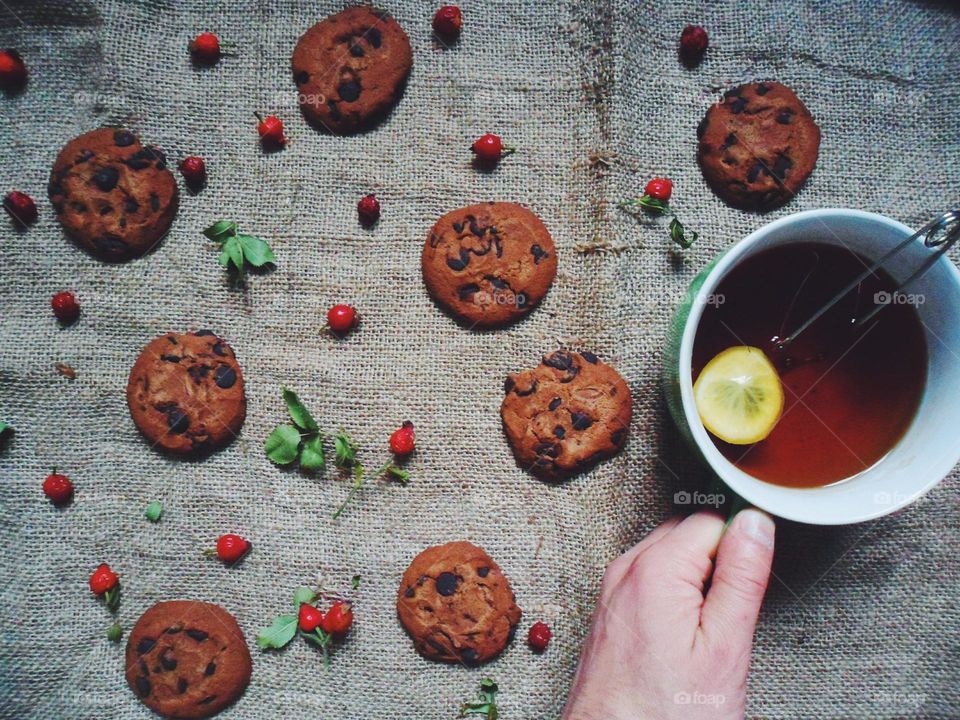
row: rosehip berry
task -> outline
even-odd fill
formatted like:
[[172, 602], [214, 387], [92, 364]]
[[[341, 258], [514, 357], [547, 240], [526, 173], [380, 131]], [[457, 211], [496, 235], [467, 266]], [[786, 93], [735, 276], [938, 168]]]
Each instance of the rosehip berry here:
[[300, 605], [298, 622], [301, 630], [308, 633], [313, 632], [316, 628], [320, 626], [324, 619], [322, 611], [312, 605], [304, 603]]
[[56, 317], [61, 323], [68, 324], [75, 322], [79, 316], [80, 312], [80, 307], [73, 293], [66, 291], [62, 291], [55, 294], [51, 300], [51, 306]]
[[214, 33], [205, 32], [197, 36], [194, 40], [189, 43], [189, 49], [194, 60], [200, 63], [212, 65], [218, 61], [221, 55], [220, 43], [218, 37]]
[[19, 53], [16, 50], [10, 49], [0, 51], [0, 87], [7, 91], [15, 91], [21, 88], [26, 82], [27, 73], [25, 65]]
[[500, 137], [492, 133], [487, 133], [480, 137], [472, 144], [471, 149], [475, 154], [478, 160], [484, 163], [493, 164], [499, 161], [502, 156], [510, 154], [515, 151], [515, 148], [503, 145]]
[[651, 198], [666, 203], [672, 195], [672, 181], [665, 178], [654, 178], [647, 183], [645, 187], [645, 194]]
[[685, 65], [691, 66], [696, 65], [702, 58], [708, 46], [709, 42], [708, 36], [706, 32], [702, 27], [690, 25], [685, 27], [681, 34], [680, 41], [680, 56]]
[[365, 225], [371, 225], [379, 219], [380, 215], [380, 204], [374, 194], [368, 194], [359, 201], [357, 207], [360, 222]]
[[67, 476], [58, 473], [54, 470], [43, 482], [43, 492], [54, 504], [59, 505], [69, 502], [73, 495], [74, 489], [73, 484]]
[[320, 626], [323, 631], [329, 634], [340, 636], [346, 634], [352, 625], [353, 619], [352, 609], [350, 604], [342, 601], [336, 601], [331, 607], [322, 619]]
[[330, 308], [327, 314], [327, 320], [329, 328], [334, 332], [340, 334], [350, 331], [357, 323], [357, 314], [354, 308], [348, 305], [340, 304]]
[[264, 118], [255, 113], [259, 121], [258, 128], [258, 133], [263, 144], [272, 147], [283, 147], [286, 143], [286, 138], [284, 134], [283, 122], [277, 117], [271, 114]]
[[543, 652], [547, 647], [552, 636], [550, 628], [544, 623], [539, 621], [530, 627], [528, 634], [528, 643], [533, 650], [537, 652]]
[[179, 169], [188, 186], [195, 189], [202, 187], [206, 179], [206, 172], [204, 159], [198, 156], [188, 156], [181, 161], [179, 165]]
[[98, 596], [102, 596], [117, 586], [119, 581], [117, 574], [113, 571], [108, 564], [102, 562], [91, 575], [89, 581], [89, 585], [92, 592]]
[[37, 218], [38, 214], [35, 203], [31, 197], [25, 193], [18, 191], [12, 191], [3, 199], [3, 206], [7, 213], [15, 220], [24, 225], [32, 224]]
[[413, 452], [415, 448], [415, 436], [413, 423], [408, 420], [403, 423], [401, 427], [394, 431], [389, 438], [389, 443], [391, 451], [395, 454], [401, 456], [406, 456]]
[[436, 13], [433, 19], [433, 28], [435, 33], [439, 36], [446, 38], [454, 38], [460, 33], [462, 26], [462, 15], [459, 7], [452, 5], [448, 5], [440, 8]]
[[216, 546], [216, 552], [219, 559], [224, 562], [230, 564], [235, 563], [251, 550], [251, 543], [239, 535], [235, 534], [225, 534], [218, 538]]

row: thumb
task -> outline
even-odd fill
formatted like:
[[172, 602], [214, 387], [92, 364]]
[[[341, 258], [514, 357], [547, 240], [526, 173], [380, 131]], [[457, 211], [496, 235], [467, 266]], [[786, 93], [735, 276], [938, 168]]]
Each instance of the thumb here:
[[773, 520], [760, 510], [748, 509], [737, 514], [720, 542], [712, 583], [705, 600], [701, 616], [702, 630], [710, 641], [722, 643], [735, 652], [749, 652], [760, 608], [769, 578], [773, 556], [775, 528]]

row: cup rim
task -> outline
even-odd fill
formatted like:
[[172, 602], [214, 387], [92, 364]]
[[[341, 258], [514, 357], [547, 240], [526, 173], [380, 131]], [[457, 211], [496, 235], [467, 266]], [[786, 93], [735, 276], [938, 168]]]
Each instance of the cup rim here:
[[[938, 484], [949, 471], [941, 475], [934, 473], [917, 492], [900, 497], [896, 502], [872, 509], [851, 512], [840, 520], [829, 520], [809, 513], [786, 502], [777, 507], [760, 499], [760, 483], [774, 485], [754, 477], [736, 467], [719, 451], [701, 422], [693, 397], [692, 354], [694, 340], [705, 307], [705, 303], [693, 302], [684, 324], [679, 350], [679, 375], [682, 409], [691, 435], [710, 468], [730, 489], [755, 506], [785, 519], [815, 525], [841, 525], [857, 523], [882, 517], [903, 508], [921, 497]], [[859, 218], [865, 221], [889, 227], [907, 237], [915, 232], [907, 225], [877, 213], [845, 208], [825, 208], [794, 213], [764, 225], [740, 240], [719, 258], [707, 274], [697, 292], [697, 296], [706, 296], [713, 292], [719, 282], [744, 255], [773, 232], [802, 220], [815, 219]], [[960, 286], [960, 272], [952, 262], [944, 256], [939, 260], [946, 260], [954, 282]], [[803, 493], [820, 490], [824, 488], [793, 488], [777, 485], [781, 489]], [[956, 464], [956, 457], [950, 467]]]

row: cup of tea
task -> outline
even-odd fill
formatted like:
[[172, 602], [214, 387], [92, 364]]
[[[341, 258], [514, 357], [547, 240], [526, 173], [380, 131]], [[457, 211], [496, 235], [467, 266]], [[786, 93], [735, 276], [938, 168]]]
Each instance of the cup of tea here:
[[860, 522], [889, 514], [920, 498], [952, 470], [960, 458], [960, 401], [960, 271], [943, 255], [920, 278], [899, 287], [932, 253], [919, 238], [859, 282], [829, 310], [809, 322], [831, 299], [914, 232], [906, 225], [878, 214], [846, 209], [824, 209], [797, 213], [765, 225], [724, 252], [695, 278], [669, 329], [662, 379], [668, 408], [683, 437], [723, 483], [748, 502], [775, 515], [808, 524], [836, 525]]

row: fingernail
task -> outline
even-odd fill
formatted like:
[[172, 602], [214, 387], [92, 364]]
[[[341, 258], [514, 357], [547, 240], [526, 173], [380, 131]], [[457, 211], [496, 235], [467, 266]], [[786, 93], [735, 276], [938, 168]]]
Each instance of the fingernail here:
[[771, 517], [762, 511], [751, 509], [747, 509], [740, 512], [734, 519], [738, 529], [757, 542], [768, 548], [774, 548], [775, 525]]

